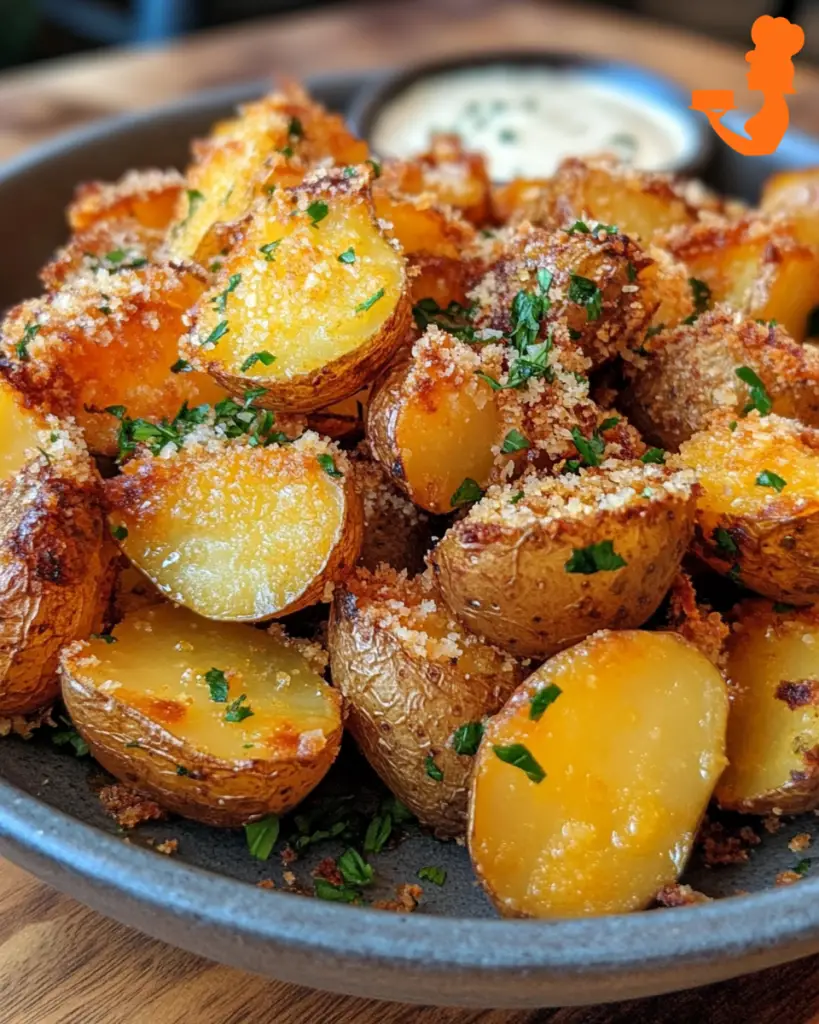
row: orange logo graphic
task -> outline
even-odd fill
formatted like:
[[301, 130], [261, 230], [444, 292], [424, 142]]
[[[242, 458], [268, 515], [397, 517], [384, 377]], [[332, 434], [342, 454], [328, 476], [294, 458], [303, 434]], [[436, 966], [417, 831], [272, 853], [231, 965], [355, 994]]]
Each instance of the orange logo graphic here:
[[728, 145], [740, 154], [751, 156], [771, 154], [776, 150], [789, 125], [789, 112], [786, 96], [795, 92], [793, 85], [794, 66], [791, 58], [803, 48], [805, 40], [803, 29], [785, 18], [765, 15], [756, 19], [752, 27], [751, 35], [755, 48], [746, 54], [746, 60], [750, 66], [747, 75], [749, 89], [762, 92], [764, 100], [761, 110], [744, 123], [745, 135], [733, 131], [722, 125], [720, 120], [726, 112], [734, 109], [734, 93], [730, 90], [693, 90], [691, 109], [704, 113], [718, 136]]

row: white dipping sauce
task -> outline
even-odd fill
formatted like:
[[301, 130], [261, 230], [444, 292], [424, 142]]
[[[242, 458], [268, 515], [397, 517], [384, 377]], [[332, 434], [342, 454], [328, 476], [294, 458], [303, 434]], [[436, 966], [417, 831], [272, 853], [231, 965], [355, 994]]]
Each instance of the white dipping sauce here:
[[689, 151], [691, 141], [685, 126], [662, 107], [595, 77], [594, 72], [580, 68], [564, 70], [522, 65], [490, 65], [455, 69], [419, 79], [391, 100], [379, 114], [371, 136], [373, 149], [382, 156], [406, 157], [425, 151], [434, 132], [457, 132], [468, 149], [483, 152], [488, 161], [491, 178], [496, 181], [551, 175], [562, 158], [610, 151], [635, 166], [652, 171], [670, 168]]

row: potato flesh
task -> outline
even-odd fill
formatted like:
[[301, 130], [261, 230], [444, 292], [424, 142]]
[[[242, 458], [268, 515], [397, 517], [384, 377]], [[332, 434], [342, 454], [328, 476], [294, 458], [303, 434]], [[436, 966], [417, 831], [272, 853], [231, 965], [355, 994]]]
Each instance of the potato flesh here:
[[819, 805], [819, 794], [803, 796], [798, 807], [788, 804], [787, 789], [798, 788], [800, 773], [813, 774], [816, 766], [810, 754], [819, 748], [819, 708], [813, 700], [811, 683], [819, 680], [819, 623], [811, 612], [793, 615], [777, 614], [769, 604], [759, 602], [760, 611], [739, 622], [728, 641], [727, 673], [733, 684], [731, 708], [728, 725], [728, 765], [717, 787], [716, 796], [722, 806], [765, 814], [775, 807], [802, 812]]
[[[286, 450], [237, 448], [199, 459], [181, 453], [170, 468], [159, 465], [148, 485], [135, 480], [135, 489], [144, 500], [135, 514], [123, 509], [112, 513], [112, 523], [125, 526], [129, 533], [122, 543], [124, 551], [169, 598], [211, 619], [258, 620], [282, 612], [321, 574], [345, 527], [345, 491], [320, 466], [314, 457], [291, 458]], [[125, 478], [134, 467], [134, 463], [124, 466]]]
[[761, 208], [765, 213], [787, 214], [794, 227], [795, 235], [800, 242], [810, 245], [819, 245], [819, 168], [811, 168], [803, 170], [784, 172], [771, 176], [766, 182], [762, 193]]
[[[329, 214], [314, 227], [306, 214], [282, 222], [259, 216], [253, 223], [246, 243], [251, 259], [226, 262], [225, 275], [241, 272], [241, 282], [227, 298], [224, 316], [210, 307], [200, 326], [200, 340], [204, 340], [220, 321], [227, 320], [228, 331], [213, 351], [213, 357], [233, 372], [240, 372], [245, 361], [259, 351], [268, 350], [276, 359], [268, 365], [258, 360], [252, 367], [253, 378], [283, 380], [315, 371], [365, 345], [392, 315], [403, 288], [403, 265], [401, 257], [380, 234], [365, 203], [342, 204], [329, 199]], [[269, 261], [259, 251], [261, 247], [279, 241]], [[352, 248], [356, 257], [350, 264], [339, 260], [339, 256]]]
[[0, 387], [0, 482], [13, 478], [25, 465], [40, 445], [39, 430], [42, 425], [34, 413], [25, 409], [13, 390], [3, 383]]
[[[127, 616], [114, 630], [115, 644], [92, 638], [72, 668], [100, 690], [137, 711], [199, 752], [227, 761], [272, 760], [283, 753], [296, 754], [303, 736], [313, 733], [328, 735], [340, 727], [338, 708], [327, 696], [328, 687], [301, 655], [260, 630], [240, 625], [208, 622], [183, 609], [161, 604]], [[228, 690], [226, 702], [213, 701], [206, 675], [213, 668], [225, 674]], [[238, 723], [225, 719], [229, 705], [243, 695], [247, 698], [240, 704], [254, 713]]]
[[[551, 659], [525, 683], [502, 712], [489, 725], [476, 763], [470, 848], [476, 869], [504, 913], [527, 916], [564, 917], [607, 914], [644, 908], [662, 885], [673, 882], [684, 868], [701, 817], [723, 766], [728, 693], [719, 672], [703, 655], [676, 635], [628, 631], [599, 634]], [[523, 743], [548, 775], [539, 785], [532, 782], [523, 771], [498, 759], [491, 746]], [[530, 695], [553, 683], [563, 691], [537, 722], [529, 719]]]

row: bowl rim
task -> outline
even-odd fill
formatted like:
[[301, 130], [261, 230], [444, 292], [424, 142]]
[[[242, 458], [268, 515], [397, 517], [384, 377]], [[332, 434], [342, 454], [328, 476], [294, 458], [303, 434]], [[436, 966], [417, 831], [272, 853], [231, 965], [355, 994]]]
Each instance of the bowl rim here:
[[642, 104], [662, 111], [677, 120], [684, 132], [684, 147], [679, 157], [663, 169], [663, 173], [694, 174], [703, 169], [714, 149], [714, 141], [705, 119], [697, 116], [690, 108], [690, 96], [680, 84], [652, 70], [626, 61], [570, 51], [544, 49], [489, 50], [474, 54], [440, 58], [382, 72], [361, 88], [351, 104], [347, 119], [353, 130], [369, 142], [380, 111], [397, 96], [423, 78], [466, 69], [494, 66], [515, 66], [586, 70], [597, 76], [612, 77], [620, 93], [639, 82], [645, 89], [645, 95], [639, 98]]

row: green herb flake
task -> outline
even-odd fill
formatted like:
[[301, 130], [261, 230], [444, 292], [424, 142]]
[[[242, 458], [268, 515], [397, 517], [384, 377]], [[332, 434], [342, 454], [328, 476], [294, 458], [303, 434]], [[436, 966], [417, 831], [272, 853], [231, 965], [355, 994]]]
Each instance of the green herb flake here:
[[228, 286], [211, 300], [213, 306], [218, 314], [225, 315], [228, 297], [238, 286], [241, 281], [241, 274], [237, 274], [230, 275]]
[[522, 770], [532, 782], [540, 784], [546, 777], [546, 773], [524, 744], [516, 743], [508, 745], [493, 745], [493, 751], [500, 760]]
[[216, 344], [228, 331], [228, 320], [221, 320], [201, 345], [206, 346], [210, 344]]
[[627, 266], [627, 277], [629, 282], [632, 283], [637, 279], [637, 269], [631, 261], [628, 261]]
[[311, 226], [317, 226], [322, 220], [326, 218], [329, 212], [329, 207], [327, 203], [321, 200], [315, 200], [307, 206], [306, 212], [311, 222]]
[[356, 257], [354, 247], [351, 246], [347, 249], [338, 255], [337, 260], [342, 263], [347, 264], [351, 264], [355, 262]]
[[60, 720], [65, 727], [51, 733], [50, 738], [55, 747], [71, 746], [76, 757], [82, 757], [89, 754], [89, 746], [74, 727], [70, 720], [61, 716]]
[[437, 866], [424, 866], [418, 872], [418, 879], [428, 881], [440, 887], [444, 885], [447, 877], [447, 873], [445, 869]]
[[128, 531], [126, 527], [122, 525], [116, 525], [111, 527], [111, 534], [114, 539], [118, 541], [122, 541], [128, 537]]
[[594, 281], [580, 275], [572, 274], [570, 278], [570, 283], [567, 295], [569, 301], [586, 308], [588, 322], [598, 320], [602, 314], [602, 293]]
[[358, 886], [366, 886], [372, 882], [374, 875], [374, 869], [361, 855], [358, 851], [351, 847], [346, 850], [336, 861], [336, 865], [346, 884]]
[[304, 131], [302, 123], [298, 117], [292, 116], [288, 126], [288, 136], [295, 139], [300, 139], [304, 137]]
[[189, 770], [185, 766], [181, 765], [176, 765], [176, 772], [177, 776], [188, 776], [191, 774]]
[[23, 361], [28, 361], [30, 357], [28, 351], [28, 346], [41, 329], [41, 325], [31, 322], [24, 329], [22, 337], [15, 345], [15, 351], [17, 358]]
[[324, 900], [347, 903], [352, 903], [360, 900], [361, 896], [360, 892], [356, 889], [345, 885], [338, 886], [322, 878], [316, 878], [314, 885], [315, 896]]
[[501, 446], [501, 452], [504, 454], [510, 454], [530, 448], [530, 443], [526, 437], [516, 429], [512, 429], [507, 434]]
[[432, 754], [428, 754], [425, 759], [425, 771], [427, 776], [437, 782], [443, 781], [443, 773], [440, 768], [436, 765]]
[[738, 423], [735, 419], [734, 421], [729, 422], [728, 426], [730, 431], [733, 432], [737, 429]]
[[691, 277], [688, 282], [691, 289], [695, 315], [698, 316], [706, 311], [711, 300], [711, 291], [709, 286], [704, 282], [698, 279]]
[[717, 527], [713, 533], [713, 538], [718, 549], [723, 553], [729, 555], [734, 555], [738, 553], [739, 549], [736, 543], [727, 530], [723, 527]]
[[755, 372], [749, 366], [742, 366], [735, 370], [736, 376], [749, 387], [750, 395], [750, 400], [742, 410], [743, 416], [755, 408], [762, 417], [767, 416], [772, 410], [772, 401], [764, 384]]
[[382, 167], [381, 162], [374, 158], [370, 158], [364, 162], [372, 167], [373, 174], [376, 179], [380, 178], [382, 173]]
[[109, 645], [117, 643], [117, 638], [108, 633], [91, 633], [89, 638], [99, 640]]
[[336, 466], [336, 465], [332, 455], [326, 453], [317, 455], [317, 460], [322, 469], [326, 472], [328, 476], [335, 478], [340, 478], [344, 475]]
[[783, 490], [787, 482], [780, 476], [774, 472], [769, 470], [764, 470], [757, 475], [755, 482], [758, 486], [774, 488], [778, 493]]
[[530, 700], [529, 716], [530, 720], [537, 721], [541, 718], [547, 708], [561, 696], [562, 692], [561, 688], [555, 684], [552, 683], [540, 688]]
[[575, 426], [571, 431], [573, 442], [585, 465], [592, 467], [599, 466], [605, 451], [605, 443], [598, 430], [594, 431], [591, 438], [586, 438], [581, 432], [579, 428]]
[[363, 848], [365, 853], [377, 854], [381, 851], [392, 833], [393, 823], [392, 815], [388, 812], [376, 814], [369, 823], [364, 837]]
[[574, 548], [572, 556], [565, 564], [565, 571], [573, 574], [591, 575], [601, 571], [615, 571], [627, 565], [626, 561], [615, 551], [611, 540], [605, 540], [582, 548]]
[[576, 220], [571, 226], [566, 229], [566, 233], [570, 235], [577, 233], [589, 234], [591, 230], [586, 222], [581, 220]]
[[510, 504], [515, 505], [524, 497], [524, 491], [519, 491], [510, 497]]
[[242, 694], [228, 705], [224, 718], [225, 722], [238, 723], [255, 714], [249, 706], [243, 706], [247, 698], [246, 694]]
[[801, 877], [804, 877], [809, 871], [812, 864], [812, 858], [803, 858], [794, 866], [793, 871]]
[[183, 223], [187, 223], [195, 214], [201, 203], [205, 201], [205, 196], [201, 191], [194, 189], [186, 189], [186, 194], [188, 206], [186, 217]]
[[282, 239], [280, 239], [267, 243], [259, 248], [259, 250], [264, 256], [266, 261], [271, 262], [275, 259], [275, 251], [281, 243]]
[[191, 372], [193, 368], [187, 360], [180, 358], [170, 368], [171, 372], [175, 374]]
[[253, 367], [256, 363], [260, 363], [265, 366], [269, 366], [274, 362], [276, 357], [268, 351], [264, 350], [252, 354], [243, 361], [240, 368], [241, 372], [246, 372]]
[[477, 752], [484, 730], [483, 724], [478, 721], [463, 724], [456, 729], [452, 736], [452, 745], [455, 753], [464, 756], [474, 756]]
[[258, 821], [245, 825], [245, 835], [248, 849], [252, 857], [258, 860], [267, 861], [279, 836], [280, 828], [279, 818], [275, 815], [268, 815]]
[[466, 477], [451, 497], [450, 502], [451, 507], [455, 508], [481, 499], [483, 495], [483, 491], [479, 485], [473, 478]]
[[367, 311], [378, 301], [385, 295], [385, 289], [382, 287], [367, 299], [355, 307], [355, 313]]
[[640, 461], [646, 464], [665, 464], [666, 453], [663, 449], [655, 447], [651, 447], [640, 457]]
[[208, 670], [204, 676], [205, 680], [208, 685], [210, 694], [210, 700], [219, 703], [227, 703], [229, 690], [227, 679], [223, 671], [214, 667]]

